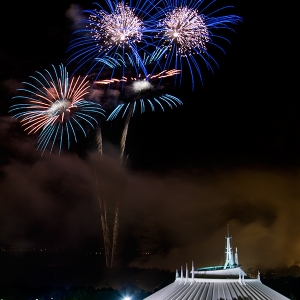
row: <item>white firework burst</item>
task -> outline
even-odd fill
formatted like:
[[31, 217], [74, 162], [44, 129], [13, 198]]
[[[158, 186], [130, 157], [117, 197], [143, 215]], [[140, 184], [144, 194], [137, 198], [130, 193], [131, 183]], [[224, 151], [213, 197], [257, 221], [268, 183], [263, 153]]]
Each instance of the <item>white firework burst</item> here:
[[92, 36], [94, 40], [99, 41], [99, 52], [103, 51], [103, 50], [107, 51], [113, 47], [118, 46], [125, 47], [127, 44], [130, 48], [131, 45], [141, 41], [142, 37], [142, 33], [144, 28], [142, 20], [136, 15], [134, 9], [130, 7], [122, 2], [121, 2], [116, 5], [115, 9], [112, 13], [108, 13], [102, 10], [90, 15], [89, 19], [90, 21], [89, 25], [88, 25], [91, 29]]
[[176, 44], [178, 53], [183, 56], [194, 54], [194, 52], [203, 52], [207, 50], [206, 43], [210, 41], [209, 32], [204, 20], [203, 16], [198, 14], [198, 10], [186, 7], [177, 7], [171, 11], [167, 12], [164, 18], [159, 21], [158, 25], [160, 34], [165, 41], [171, 47]]

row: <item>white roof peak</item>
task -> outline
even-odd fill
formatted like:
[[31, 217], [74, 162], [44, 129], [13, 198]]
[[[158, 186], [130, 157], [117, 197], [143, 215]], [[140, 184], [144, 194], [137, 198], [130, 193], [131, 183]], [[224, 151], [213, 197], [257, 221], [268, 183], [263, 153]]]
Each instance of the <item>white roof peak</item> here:
[[233, 251], [231, 247], [230, 239], [232, 238], [229, 233], [229, 225], [228, 223], [227, 230], [227, 236], [225, 236], [226, 242], [226, 247], [225, 251], [226, 257], [224, 267], [225, 270], [228, 266], [229, 268], [234, 267], [234, 262]]

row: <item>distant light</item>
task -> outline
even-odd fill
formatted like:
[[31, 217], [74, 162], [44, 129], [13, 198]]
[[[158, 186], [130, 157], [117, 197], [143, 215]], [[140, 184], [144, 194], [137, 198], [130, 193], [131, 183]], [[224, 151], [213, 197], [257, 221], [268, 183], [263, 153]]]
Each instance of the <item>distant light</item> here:
[[129, 297], [125, 297], [124, 300], [131, 300], [131, 298]]

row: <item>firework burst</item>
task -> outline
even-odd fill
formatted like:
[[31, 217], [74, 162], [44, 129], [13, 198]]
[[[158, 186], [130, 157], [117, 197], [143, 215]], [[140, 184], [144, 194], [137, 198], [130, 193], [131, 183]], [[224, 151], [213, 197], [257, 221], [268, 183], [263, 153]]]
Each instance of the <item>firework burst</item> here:
[[[165, 93], [160, 84], [161, 79], [174, 76], [180, 74], [180, 70], [172, 69], [174, 70], [164, 70], [156, 74], [149, 74], [143, 78], [140, 74], [138, 77], [129, 77], [113, 78], [95, 81], [94, 85], [106, 85], [111, 87], [109, 88], [118, 88], [124, 91], [123, 103], [121, 103], [111, 112], [107, 118], [108, 121], [115, 119], [119, 115], [121, 115], [123, 119], [130, 110], [130, 116], [134, 115], [135, 111], [139, 108], [140, 113], [145, 113], [147, 104], [151, 110], [155, 112], [155, 107], [160, 108], [163, 112], [166, 106], [172, 108], [182, 104], [182, 101], [178, 98], [172, 95]], [[126, 87], [124, 90], [124, 83]]]
[[94, 128], [94, 124], [97, 124], [97, 120], [93, 115], [104, 115], [104, 111], [99, 104], [89, 101], [83, 99], [89, 92], [89, 82], [86, 78], [77, 77], [73, 77], [69, 80], [68, 72], [64, 66], [60, 64], [58, 73], [53, 65], [54, 76], [46, 69], [44, 74], [37, 72], [38, 77], [30, 76], [33, 82], [22, 82], [27, 88], [22, 88], [17, 90], [23, 95], [14, 96], [13, 99], [21, 99], [25, 102], [20, 104], [15, 104], [10, 107], [10, 112], [15, 113], [13, 117], [19, 119], [28, 134], [40, 132], [38, 143], [38, 148], [44, 152], [50, 142], [51, 146], [50, 151], [51, 152], [56, 141], [59, 140], [59, 152], [61, 151], [63, 140], [67, 139], [67, 147], [70, 148], [70, 141], [72, 137], [77, 142], [76, 130], [79, 129], [86, 137], [86, 131], [82, 123], [84, 123]]
[[[150, 26], [152, 18], [150, 13], [154, 6], [151, 2], [145, 1], [144, 2], [138, 1], [137, 5], [133, 6], [131, 2], [127, 4], [122, 1], [118, 2], [105, 1], [109, 9], [107, 11], [96, 2], [97, 8], [93, 10], [84, 10], [83, 13], [88, 15], [84, 19], [80, 21], [85, 27], [73, 32], [78, 36], [72, 40], [67, 50], [71, 54], [69, 58], [69, 63], [75, 61], [79, 68], [84, 65], [90, 63], [88, 74], [97, 67], [102, 58], [114, 58], [118, 55], [123, 55], [128, 54], [133, 57], [138, 57], [139, 47], [144, 49], [151, 44], [152, 39]], [[98, 70], [99, 74], [102, 69]]]
[[207, 50], [206, 43], [210, 41], [208, 29], [205, 24], [203, 16], [199, 15], [197, 10], [186, 7], [177, 7], [171, 11], [167, 12], [165, 18], [158, 23], [158, 27], [163, 29], [165, 42], [171, 44], [170, 46], [171, 48], [173, 43], [177, 46], [177, 50], [180, 55], [184, 56], [188, 55], [195, 54], [196, 48], [199, 52], [203, 52]]
[[[201, 60], [211, 72], [213, 69], [213, 65], [218, 67], [217, 62], [209, 52], [213, 47], [209, 48], [211, 45], [226, 53], [219, 42], [223, 40], [227, 42], [230, 40], [219, 34], [223, 32], [221, 29], [227, 29], [232, 30], [231, 26], [241, 21], [241, 17], [234, 15], [222, 15], [223, 11], [231, 7], [229, 6], [218, 8], [206, 14], [206, 13], [215, 1], [212, 2], [203, 7], [205, 1], [166, 0], [164, 4], [164, 9], [159, 12], [155, 17], [158, 19], [155, 37], [158, 39], [158, 48], [153, 52], [152, 57], [158, 60], [164, 59], [165, 68], [173, 67], [182, 70], [185, 64], [189, 69], [192, 81], [192, 88], [194, 88], [194, 73], [196, 70], [202, 82], [202, 74], [200, 64]], [[183, 72], [181, 72], [180, 79], [180, 84], [182, 81], [182, 76]], [[200, 60], [196, 57], [200, 57]]]
[[89, 18], [90, 22], [89, 25], [91, 28], [92, 38], [97, 41], [102, 41], [102, 44], [99, 45], [99, 52], [109, 52], [112, 47], [117, 47], [121, 46], [123, 48], [125, 47], [141, 41], [142, 36], [142, 32], [144, 29], [143, 23], [141, 19], [135, 15], [134, 9], [123, 3], [117, 3], [117, 4], [113, 13], [109, 14], [103, 11], [99, 11], [95, 14], [91, 14]]

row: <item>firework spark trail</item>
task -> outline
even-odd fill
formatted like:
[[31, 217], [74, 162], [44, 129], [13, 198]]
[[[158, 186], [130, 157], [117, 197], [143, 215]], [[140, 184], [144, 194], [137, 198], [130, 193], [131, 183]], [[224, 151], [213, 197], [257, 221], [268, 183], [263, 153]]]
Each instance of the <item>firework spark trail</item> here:
[[[104, 245], [105, 252], [106, 266], [112, 268], [114, 260], [116, 249], [118, 233], [119, 225], [119, 207], [120, 203], [119, 199], [116, 203], [113, 229], [112, 242], [110, 240], [110, 232], [108, 223], [107, 212], [107, 208], [106, 201], [104, 197], [100, 197], [100, 190], [99, 186], [97, 172], [95, 168], [96, 185], [97, 189], [97, 195], [100, 211], [101, 223], [103, 235]], [[102, 137], [101, 128], [102, 127], [98, 126], [96, 134], [97, 149], [101, 159], [103, 158], [103, 152]]]
[[119, 198], [116, 203], [115, 214], [114, 224], [113, 231], [112, 247], [111, 258], [111, 269], [113, 266], [113, 264], [116, 252], [116, 248], [118, 235], [119, 229], [119, 213], [120, 203]]
[[[113, 260], [115, 251], [114, 247], [116, 247], [116, 241], [117, 233], [115, 233], [118, 227], [117, 228], [113, 228], [113, 240], [111, 244], [110, 237], [110, 232], [108, 223], [106, 202], [105, 198], [100, 196], [100, 188], [99, 186], [97, 172], [95, 168], [96, 185], [97, 189], [97, 196], [99, 204], [101, 221], [102, 230], [103, 234], [104, 246], [105, 252], [106, 266], [112, 268], [113, 266]], [[101, 160], [103, 157], [102, 135], [100, 125], [97, 129], [96, 136], [97, 147]], [[115, 212], [115, 218], [119, 219], [118, 218], [118, 213], [119, 209], [117, 205]], [[116, 225], [116, 220], [115, 223]]]
[[[223, 11], [234, 7], [230, 6], [226, 6], [213, 10], [212, 7], [215, 2], [214, 0], [205, 5], [203, 1], [170, 0], [165, 0], [163, 9], [156, 14], [157, 24], [157, 28], [154, 29], [157, 40], [157, 48], [152, 54], [153, 59], [159, 60], [164, 60], [164, 68], [169, 68], [173, 66], [177, 69], [183, 70], [184, 64], [189, 68], [192, 81], [192, 90], [194, 87], [194, 72], [197, 72], [202, 83], [202, 71], [199, 62], [203, 62], [209, 70], [213, 72], [213, 65], [218, 67], [218, 63], [210, 53], [208, 47], [212, 46], [226, 53], [219, 43], [223, 40], [230, 42], [227, 38], [218, 34], [222, 33], [221, 29], [233, 30], [232, 26], [242, 21], [242, 18], [236, 15], [220, 15]], [[182, 83], [182, 71], [180, 77], [180, 83]], [[196, 57], [200, 57], [200, 60]]]
[[130, 103], [125, 120], [124, 127], [123, 129], [121, 138], [120, 143], [120, 158], [121, 164], [124, 164], [124, 157], [123, 159], [125, 149], [126, 141], [128, 130], [130, 120], [132, 113], [133, 107], [133, 103]]
[[[109, 236], [110, 236], [108, 223], [107, 218], [107, 211], [105, 198], [104, 200], [103, 197], [100, 197], [100, 192], [97, 173], [96, 169], [95, 168], [95, 172], [97, 191], [97, 196], [99, 204], [101, 221], [103, 235], [105, 254], [106, 262], [106, 266], [110, 267], [111, 263], [111, 245]], [[103, 158], [103, 154], [102, 137], [101, 128], [102, 127], [98, 126], [96, 134], [97, 149], [101, 159]]]
[[73, 78], [69, 81], [68, 73], [64, 65], [59, 65], [60, 73], [58, 73], [53, 65], [54, 77], [47, 69], [44, 76], [41, 72], [37, 72], [40, 78], [30, 76], [34, 83], [24, 82], [22, 83], [29, 88], [22, 88], [17, 90], [24, 94], [13, 97], [13, 99], [22, 99], [25, 103], [11, 105], [9, 112], [16, 113], [12, 116], [19, 120], [29, 134], [41, 131], [38, 142], [38, 149], [41, 149], [43, 154], [52, 138], [51, 153], [56, 139], [60, 140], [59, 151], [61, 151], [64, 137], [66, 135], [68, 150], [70, 147], [70, 141], [72, 136], [77, 143], [77, 137], [75, 129], [79, 128], [86, 137], [85, 128], [80, 124], [83, 122], [94, 128], [94, 124], [97, 124], [97, 120], [93, 115], [100, 115], [104, 116], [104, 111], [99, 104], [89, 101], [83, 99], [88, 94], [89, 84], [86, 78]]
[[101, 199], [100, 194], [99, 186], [98, 179], [98, 178], [96, 170], [95, 171], [96, 182], [97, 192], [97, 196], [99, 204], [101, 221], [102, 229], [103, 233], [104, 245], [106, 262], [106, 266], [108, 267], [112, 267], [111, 252], [111, 245], [109, 236], [110, 236], [108, 223], [107, 218], [107, 212], [106, 201]]
[[103, 153], [102, 137], [101, 127], [99, 125], [96, 132], [96, 139], [98, 152], [100, 155], [102, 159]]

